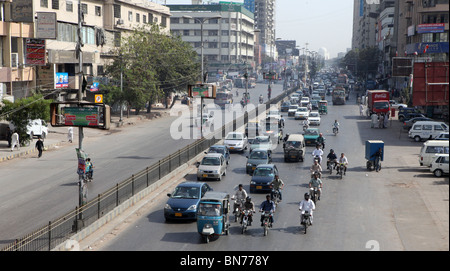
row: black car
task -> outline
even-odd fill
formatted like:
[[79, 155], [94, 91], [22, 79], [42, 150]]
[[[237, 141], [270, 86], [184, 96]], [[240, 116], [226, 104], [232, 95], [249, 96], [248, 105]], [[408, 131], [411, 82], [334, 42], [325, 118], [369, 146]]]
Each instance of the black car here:
[[419, 118], [419, 117], [423, 118], [427, 118], [427, 117], [420, 113], [406, 113], [402, 115], [398, 114], [400, 115], [398, 117], [399, 121], [405, 122], [403, 121], [407, 121], [414, 118]]
[[253, 173], [250, 184], [250, 192], [253, 193], [258, 191], [267, 192], [272, 190], [272, 186], [269, 184], [275, 179], [275, 175], [278, 175], [278, 170], [275, 164], [259, 164], [253, 172]]
[[[415, 108], [399, 108], [398, 115], [399, 122], [400, 121], [404, 121], [405, 119], [405, 115], [412, 113], [421, 113]], [[412, 117], [408, 118], [411, 119], [411, 118]]]
[[418, 121], [433, 121], [432, 119], [425, 117], [416, 117], [403, 122], [403, 129], [409, 131], [415, 122], [416, 123]]
[[281, 107], [280, 111], [283, 112], [288, 112], [289, 106], [292, 104], [288, 101], [285, 101], [281, 106]]

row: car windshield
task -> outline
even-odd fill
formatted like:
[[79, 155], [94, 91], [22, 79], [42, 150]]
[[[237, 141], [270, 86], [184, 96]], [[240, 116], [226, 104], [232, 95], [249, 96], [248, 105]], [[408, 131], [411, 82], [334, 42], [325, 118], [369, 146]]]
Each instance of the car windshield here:
[[268, 157], [266, 152], [260, 151], [253, 151], [250, 155], [249, 159], [267, 159], [267, 157]]
[[254, 139], [253, 143], [255, 144], [264, 143], [268, 143], [270, 141], [269, 138], [270, 137], [258, 137]]
[[286, 143], [286, 147], [288, 148], [290, 147], [295, 148], [299, 148], [301, 143], [302, 142], [296, 141], [287, 141]]
[[198, 199], [199, 197], [199, 188], [197, 187], [193, 187], [177, 186], [171, 197], [174, 198], [181, 198], [194, 199]]
[[310, 112], [309, 117], [317, 117], [320, 115], [317, 113], [311, 113]]
[[204, 157], [202, 160], [201, 165], [205, 165], [209, 166], [213, 165], [215, 166], [220, 165], [220, 159], [217, 157]]
[[254, 171], [254, 176], [274, 176], [272, 168], [266, 168], [262, 167], [260, 168], [256, 168], [255, 173]]
[[295, 105], [291, 105], [290, 107], [289, 105], [289, 109], [296, 109], [299, 107]]
[[240, 134], [228, 134], [226, 138], [226, 140], [242, 140], [243, 138], [244, 137]]
[[221, 209], [219, 204], [200, 203], [198, 209], [198, 214], [202, 216], [221, 216], [222, 214]]
[[305, 107], [301, 107], [297, 109], [297, 111], [302, 112], [306, 112], [309, 110]]
[[307, 129], [305, 132], [305, 135], [319, 135], [319, 132], [316, 130], [311, 130]]

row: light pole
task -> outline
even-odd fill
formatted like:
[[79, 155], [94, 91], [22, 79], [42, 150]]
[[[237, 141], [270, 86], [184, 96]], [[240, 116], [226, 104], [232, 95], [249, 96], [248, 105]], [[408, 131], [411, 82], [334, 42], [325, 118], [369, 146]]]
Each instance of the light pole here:
[[[219, 19], [223, 17], [220, 15], [215, 16], [211, 17], [194, 18], [191, 16], [184, 15], [183, 18], [189, 19], [193, 19], [201, 24], [201, 83], [204, 84], [204, 61], [203, 50], [204, 46], [203, 35], [203, 25], [207, 20], [214, 19]], [[203, 137], [203, 97], [199, 97], [201, 98], [201, 102], [200, 109], [201, 109], [200, 116], [200, 135], [202, 139]]]

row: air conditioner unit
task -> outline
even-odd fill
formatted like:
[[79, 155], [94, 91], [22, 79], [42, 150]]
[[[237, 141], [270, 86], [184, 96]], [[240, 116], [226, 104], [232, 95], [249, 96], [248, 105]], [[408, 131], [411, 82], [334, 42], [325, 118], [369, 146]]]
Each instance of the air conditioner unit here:
[[119, 25], [124, 24], [124, 23], [123, 19], [118, 19], [116, 24]]
[[18, 53], [11, 53], [11, 67], [17, 68], [19, 65], [19, 57]]

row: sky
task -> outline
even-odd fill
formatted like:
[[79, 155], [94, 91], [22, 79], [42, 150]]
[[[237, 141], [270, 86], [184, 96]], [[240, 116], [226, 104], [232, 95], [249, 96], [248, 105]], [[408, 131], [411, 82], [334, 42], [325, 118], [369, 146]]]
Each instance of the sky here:
[[[318, 52], [320, 48], [326, 48], [329, 54], [330, 58], [336, 57], [339, 52], [346, 52], [347, 48], [351, 47], [353, 12], [353, 0], [275, 0], [276, 4], [275, 14], [276, 38], [280, 38], [283, 40], [295, 40], [301, 49], [307, 42], [309, 50]], [[191, 0], [151, 0], [160, 4], [191, 4]], [[213, 2], [218, 2], [218, 0], [213, 0]], [[233, 2], [243, 2], [236, 0]], [[229, 2], [234, 0], [225, 0]]]

